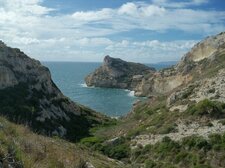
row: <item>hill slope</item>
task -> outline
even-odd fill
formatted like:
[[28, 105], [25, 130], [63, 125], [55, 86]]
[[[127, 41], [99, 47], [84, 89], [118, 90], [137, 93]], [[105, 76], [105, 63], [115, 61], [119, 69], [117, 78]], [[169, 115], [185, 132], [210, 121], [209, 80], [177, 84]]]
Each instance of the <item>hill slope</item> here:
[[21, 125], [17, 125], [8, 121], [0, 116], [0, 167], [7, 168], [65, 168], [90, 168], [89, 165], [99, 168], [105, 167], [112, 168], [119, 168], [124, 167], [124, 165], [88, 149], [55, 137], [56, 138], [52, 138], [43, 136], [35, 134], [28, 129]]
[[7, 117], [11, 121], [18, 123], [21, 123], [30, 127], [36, 132], [47, 135], [53, 135], [63, 137], [72, 141], [77, 140], [89, 134], [89, 129], [97, 124], [101, 124], [106, 121], [108, 121], [108, 118], [78, 104], [73, 102], [62, 94], [52, 80], [48, 68], [42, 66], [40, 62], [30, 58], [18, 49], [8, 47], [2, 42], [0, 42], [0, 110], [0, 114]]
[[96, 141], [95, 148], [108, 156], [119, 159], [126, 163], [131, 163], [131, 167], [139, 168], [144, 167], [165, 168], [169, 167], [182, 168], [221, 168], [225, 167], [225, 105], [225, 92], [224, 88], [225, 74], [225, 34], [221, 33], [215, 36], [207, 38], [199, 43], [189, 52], [188, 52], [176, 66], [170, 68], [164, 69], [149, 76], [145, 75], [137, 88], [136, 93], [143, 95], [149, 96], [149, 98], [135, 104], [131, 113], [119, 120], [116, 125], [105, 128], [101, 128], [95, 132], [95, 139], [105, 138], [103, 140]]

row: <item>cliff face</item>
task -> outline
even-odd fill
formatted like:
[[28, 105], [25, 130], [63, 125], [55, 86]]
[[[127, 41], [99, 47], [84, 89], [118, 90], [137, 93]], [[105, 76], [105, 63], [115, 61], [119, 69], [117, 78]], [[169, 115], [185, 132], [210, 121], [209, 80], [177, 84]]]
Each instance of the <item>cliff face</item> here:
[[87, 85], [90, 86], [100, 87], [113, 88], [133, 89], [137, 84], [143, 77], [146, 74], [153, 74], [155, 71], [155, 69], [149, 67], [142, 64], [129, 62], [124, 61], [118, 58], [113, 58], [109, 56], [104, 57], [104, 62], [102, 66], [97, 69], [92, 73], [88, 75], [85, 79]]
[[218, 35], [206, 38], [206, 39], [198, 43], [186, 54], [184, 56], [181, 60], [176, 66], [166, 69], [160, 71], [156, 73], [150, 78], [145, 78], [139, 83], [135, 89], [136, 95], [147, 96], [157, 94], [166, 94], [171, 92], [178, 87], [182, 87], [186, 85], [190, 82], [195, 80], [200, 77], [206, 77], [210, 75], [211, 71], [217, 71], [223, 68], [224, 61], [225, 39], [225, 33], [220, 33]]
[[106, 118], [91, 110], [73, 102], [62, 94], [52, 80], [48, 68], [42, 66], [40, 62], [30, 58], [18, 49], [14, 49], [6, 46], [2, 41], [0, 45], [0, 114], [5, 116], [12, 121], [30, 126], [33, 130], [46, 135], [55, 135], [64, 137], [70, 140], [76, 140], [83, 136], [88, 135], [89, 131], [89, 128], [106, 120]]

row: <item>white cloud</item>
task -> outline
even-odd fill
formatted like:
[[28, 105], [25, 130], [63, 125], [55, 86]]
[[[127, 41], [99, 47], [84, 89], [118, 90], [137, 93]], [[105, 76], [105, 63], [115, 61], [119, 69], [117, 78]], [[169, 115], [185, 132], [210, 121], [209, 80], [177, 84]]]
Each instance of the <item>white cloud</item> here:
[[[73, 16], [81, 24], [83, 28], [89, 28], [100, 24], [108, 26], [108, 31], [112, 33], [132, 30], [133, 29], [142, 29], [154, 31], [166, 31], [172, 29], [176, 30], [180, 30], [188, 32], [211, 34], [217, 32], [219, 27], [221, 31], [225, 28], [224, 24], [225, 16], [225, 12], [223, 11], [196, 10], [187, 8], [180, 8], [193, 4], [201, 4], [207, 2], [204, 0], [194, 0], [187, 2], [183, 2], [169, 3], [169, 1], [163, 0], [158, 0], [154, 2], [156, 4], [138, 3], [130, 2], [124, 4], [120, 7], [116, 9], [112, 9], [106, 8], [96, 11], [88, 11], [86, 12], [82, 11], [74, 13]], [[174, 8], [165, 8], [169, 5], [177, 6]], [[164, 4], [165, 7], [161, 7], [156, 5]], [[98, 27], [99, 31], [102, 29]]]
[[72, 16], [75, 19], [81, 21], [92, 21], [101, 20], [108, 19], [112, 17], [112, 14], [113, 10], [108, 8], [104, 8], [104, 9], [97, 11], [92, 11], [84, 12], [82, 11], [73, 13]]
[[106, 48], [107, 53], [115, 57], [118, 57], [126, 59], [127, 55], [129, 55], [129, 60], [135, 61], [138, 62], [157, 62], [161, 61], [166, 60], [172, 61], [179, 60], [182, 55], [192, 48], [197, 41], [193, 40], [184, 40], [165, 42], [156, 40], [146, 41], [141, 42], [123, 40], [123, 41], [119, 42], [115, 42], [107, 47]]
[[152, 0], [153, 4], [154, 4], [166, 7], [181, 8], [187, 7], [190, 6], [198, 6], [203, 4], [208, 3], [209, 0], [191, 0], [185, 1], [175, 2], [172, 0]]
[[47, 14], [51, 11], [54, 10], [49, 8], [41, 6], [41, 4], [42, 0], [1, 0], [0, 3], [0, 4], [4, 9], [6, 12], [10, 12], [13, 9], [14, 12], [17, 13], [25, 15], [31, 15], [29, 14], [36, 15], [42, 15]]
[[137, 2], [132, 2], [126, 3], [117, 8], [105, 8], [94, 11], [76, 11], [70, 14], [63, 14], [51, 15], [54, 9], [43, 6], [42, 0], [0, 0], [0, 38], [6, 43], [14, 47], [19, 47], [32, 56], [41, 60], [89, 60], [91, 61], [96, 60], [100, 61], [102, 56], [108, 54], [119, 57], [128, 57], [132, 60], [146, 60], [151, 61], [162, 59], [166, 56], [168, 60], [178, 59], [192, 45], [192, 41], [184, 41], [164, 42], [155, 40], [149, 41], [135, 42], [135, 39], [128, 40], [114, 41], [107, 36], [130, 31], [137, 29], [151, 31], [157, 33], [172, 30], [176, 30], [204, 35], [214, 34], [225, 29], [224, 23], [225, 15], [225, 11], [203, 10], [190, 9], [188, 6], [193, 5], [200, 5], [207, 2], [206, 0], [192, 0], [184, 2], [175, 3], [170, 0], [155, 0], [151, 3]]
[[153, 5], [148, 5], [141, 3], [142, 4], [137, 3], [133, 3], [129, 2], [130, 3], [127, 3], [123, 5], [118, 9], [117, 13], [120, 15], [129, 15], [135, 17], [147, 17], [161, 15], [165, 12], [165, 10], [164, 8]]
[[73, 45], [74, 44], [78, 46], [87, 47], [93, 47], [102, 46], [100, 47], [111, 45], [113, 43], [110, 39], [104, 38], [83, 38], [81, 39], [76, 39], [78, 40], [74, 41]]
[[127, 3], [123, 5], [119, 8], [118, 13], [124, 15], [122, 14], [135, 15], [138, 13], [138, 9], [136, 5], [133, 3]]

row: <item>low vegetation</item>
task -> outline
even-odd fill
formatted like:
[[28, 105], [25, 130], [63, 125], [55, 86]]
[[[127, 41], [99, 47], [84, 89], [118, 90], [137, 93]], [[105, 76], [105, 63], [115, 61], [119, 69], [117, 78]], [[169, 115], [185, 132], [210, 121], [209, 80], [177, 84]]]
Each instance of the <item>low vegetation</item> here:
[[132, 153], [132, 158], [137, 165], [145, 165], [146, 168], [167, 168], [177, 167], [190, 168], [190, 167], [194, 168], [205, 167], [203, 168], [212, 167], [220, 167], [225, 165], [224, 159], [225, 155], [224, 151], [225, 149], [225, 134], [222, 135], [216, 134], [210, 136], [208, 140], [198, 136], [187, 137], [180, 142], [173, 142], [170, 138], [166, 137], [160, 142], [154, 145], [148, 145], [143, 148], [143, 147], [136, 148]]
[[222, 118], [225, 116], [225, 104], [220, 102], [212, 101], [211, 101], [207, 99], [201, 101], [196, 104], [189, 106], [185, 113], [188, 115], [198, 116], [203, 117], [201, 116], [206, 116], [208, 117], [217, 119]]
[[32, 133], [29, 129], [21, 125], [17, 125], [9, 122], [4, 118], [0, 117], [0, 167], [4, 167], [23, 168], [60, 168], [83, 168], [87, 161], [91, 163], [97, 167], [101, 167], [118, 168], [123, 166], [115, 161], [111, 160], [108, 160], [108, 158], [92, 151], [87, 148], [70, 143], [57, 137], [52, 138], [46, 137]]
[[[100, 152], [105, 155], [106, 155], [111, 158], [113, 158], [119, 160], [127, 161], [127, 157], [128, 158], [129, 158], [131, 150], [129, 144], [127, 140], [123, 137], [116, 139], [115, 140], [110, 142], [111, 141], [105, 141], [107, 140], [96, 137], [89, 137], [81, 140], [81, 143], [92, 149]], [[124, 160], [125, 158], [126, 160]]]
[[[134, 146], [131, 141], [135, 136], [143, 134], [165, 134], [177, 132], [178, 128], [176, 121], [180, 119], [188, 123], [193, 121], [198, 122], [204, 126], [213, 126], [210, 121], [220, 119], [223, 124], [223, 121], [225, 105], [219, 102], [208, 100], [207, 99], [194, 104], [190, 105], [187, 110], [182, 113], [175, 111], [170, 111], [167, 109], [165, 97], [160, 97], [151, 103], [147, 102], [148, 101], [139, 103], [132, 114], [122, 120], [119, 120], [116, 124], [108, 126], [107, 128], [100, 128], [93, 131], [93, 137], [83, 139], [81, 142], [92, 149], [110, 157], [123, 161], [127, 164], [131, 164], [131, 167], [160, 168], [173, 168], [171, 167], [195, 168], [220, 167], [225, 165], [224, 159], [225, 157], [225, 134], [223, 135], [215, 134], [206, 139], [200, 136], [193, 136], [187, 137], [180, 141], [176, 142], [167, 137], [153, 145], [148, 145], [144, 147], [138, 144], [134, 150], [129, 147]], [[207, 123], [202, 123], [203, 118], [207, 119]]]

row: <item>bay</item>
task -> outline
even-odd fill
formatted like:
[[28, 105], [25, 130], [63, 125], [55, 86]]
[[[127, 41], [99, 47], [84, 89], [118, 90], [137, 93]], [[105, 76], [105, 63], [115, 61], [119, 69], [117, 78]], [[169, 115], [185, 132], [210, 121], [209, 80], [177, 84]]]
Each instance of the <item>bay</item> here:
[[[127, 90], [119, 89], [103, 88], [87, 87], [84, 81], [85, 76], [92, 72], [101, 65], [101, 63], [71, 62], [41, 62], [50, 69], [53, 80], [59, 88], [63, 93], [65, 95], [74, 101], [89, 107], [97, 111], [105, 114], [109, 116], [116, 117], [124, 115], [128, 113], [132, 109], [132, 104], [140, 98], [135, 97], [133, 92]], [[164, 68], [171, 65], [171, 64], [148, 64], [158, 69]]]

